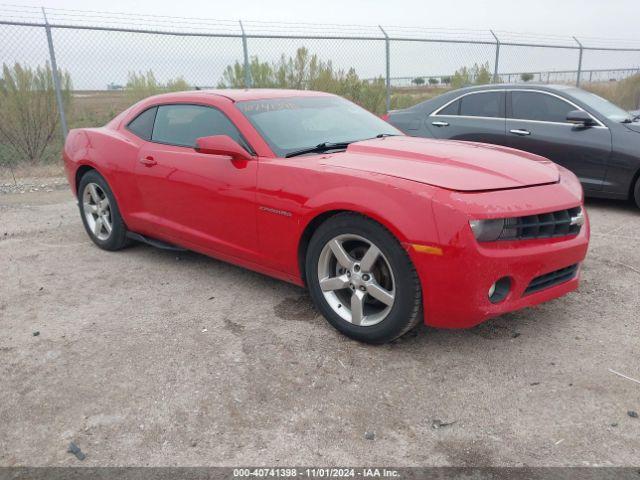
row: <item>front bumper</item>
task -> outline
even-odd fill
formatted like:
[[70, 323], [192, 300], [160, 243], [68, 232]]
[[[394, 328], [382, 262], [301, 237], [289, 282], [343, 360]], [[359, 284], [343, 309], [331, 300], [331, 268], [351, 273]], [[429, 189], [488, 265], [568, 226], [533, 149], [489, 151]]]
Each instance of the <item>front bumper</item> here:
[[[468, 328], [498, 315], [528, 307], [559, 297], [578, 288], [580, 267], [574, 277], [567, 281], [525, 295], [525, 290], [534, 278], [582, 262], [587, 252], [588, 240], [587, 228], [583, 227], [579, 235], [569, 239], [559, 239], [551, 241], [537, 240], [522, 242], [522, 245], [513, 246], [514, 242], [496, 242], [490, 247], [479, 247], [475, 249], [444, 249], [442, 257], [433, 257], [425, 261], [426, 255], [414, 251], [411, 255], [421, 280], [423, 295], [425, 324], [441, 328]], [[487, 296], [492, 284], [505, 275], [511, 279], [511, 289], [504, 300], [494, 305]]]
[[[559, 297], [576, 289], [579, 283], [580, 265], [586, 256], [590, 232], [589, 221], [585, 211], [585, 223], [577, 235], [556, 238], [489, 242], [477, 242], [468, 226], [441, 230], [440, 255], [423, 253], [410, 245], [406, 246], [421, 281], [425, 324], [441, 328], [468, 328], [505, 313], [532, 306]], [[543, 210], [552, 211], [575, 206], [581, 202], [581, 197], [560, 185], [525, 189], [521, 193], [512, 192], [517, 198], [512, 197], [514, 210], [541, 203], [531, 201], [531, 193], [542, 194], [550, 204], [540, 206]], [[579, 265], [574, 276], [559, 283], [529, 293], [525, 291], [535, 278], [573, 265]], [[511, 283], [509, 294], [501, 301], [493, 304], [489, 299], [489, 288], [501, 277], [510, 277]], [[476, 218], [485, 207], [501, 203], [495, 194], [484, 194], [484, 196], [474, 196], [472, 203], [477, 212], [466, 213], [465, 223], [470, 218]], [[454, 199], [450, 206], [455, 207], [456, 212], [450, 209], [448, 219], [460, 212], [461, 204]], [[530, 212], [523, 208], [525, 215]]]

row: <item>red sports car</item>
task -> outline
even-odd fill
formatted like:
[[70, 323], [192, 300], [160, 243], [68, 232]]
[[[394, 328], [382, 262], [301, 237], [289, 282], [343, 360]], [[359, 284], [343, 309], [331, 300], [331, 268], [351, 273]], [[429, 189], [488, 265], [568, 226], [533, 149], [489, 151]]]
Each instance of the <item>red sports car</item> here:
[[103, 127], [71, 130], [63, 150], [68, 179], [78, 198], [82, 221], [90, 238], [102, 249], [118, 251], [134, 239], [167, 248], [184, 247], [308, 288], [318, 310], [341, 332], [362, 342], [381, 343], [397, 338], [422, 321], [431, 326], [452, 328], [471, 327], [491, 317], [555, 298], [577, 289], [580, 265], [587, 252], [589, 231], [580, 184], [572, 172], [535, 155], [499, 146], [408, 137], [374, 115], [337, 96], [318, 92], [277, 90], [221, 90], [164, 94], [140, 101]]

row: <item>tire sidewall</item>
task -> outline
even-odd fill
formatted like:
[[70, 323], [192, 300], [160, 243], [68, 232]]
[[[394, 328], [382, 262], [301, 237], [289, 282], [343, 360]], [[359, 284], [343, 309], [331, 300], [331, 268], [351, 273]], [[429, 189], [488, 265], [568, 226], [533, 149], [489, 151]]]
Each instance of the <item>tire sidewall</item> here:
[[[338, 221], [329, 220], [318, 228], [311, 240], [308, 248], [305, 268], [307, 285], [318, 309], [333, 327], [354, 339], [370, 343], [383, 343], [404, 334], [416, 313], [416, 287], [416, 275], [408, 255], [394, 236], [379, 224], [360, 215], [346, 215]], [[319, 285], [318, 272], [318, 264], [321, 251], [328, 241], [341, 234], [354, 234], [363, 237], [377, 246], [385, 256], [392, 270], [395, 284], [395, 299], [393, 307], [384, 320], [373, 326], [357, 326], [346, 321], [329, 306]]]
[[[83, 175], [78, 185], [78, 206], [80, 211], [82, 222], [87, 233], [91, 240], [99, 247], [106, 250], [117, 250], [122, 248], [126, 234], [126, 230], [124, 226], [115, 197], [106, 180], [95, 170], [92, 170]], [[100, 187], [108, 198], [111, 212], [112, 228], [111, 235], [105, 240], [101, 240], [96, 237], [90, 229], [85, 215], [83, 197], [85, 186], [90, 183], [95, 183]]]

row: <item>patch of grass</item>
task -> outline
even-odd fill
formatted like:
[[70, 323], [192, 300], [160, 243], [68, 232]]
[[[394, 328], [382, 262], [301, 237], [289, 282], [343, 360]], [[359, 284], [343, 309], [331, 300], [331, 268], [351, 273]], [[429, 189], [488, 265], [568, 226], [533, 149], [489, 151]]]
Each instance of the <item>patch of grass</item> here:
[[599, 95], [626, 110], [631, 110], [640, 109], [640, 73], [619, 81], [604, 83], [596, 83], [584, 84], [583, 88]]

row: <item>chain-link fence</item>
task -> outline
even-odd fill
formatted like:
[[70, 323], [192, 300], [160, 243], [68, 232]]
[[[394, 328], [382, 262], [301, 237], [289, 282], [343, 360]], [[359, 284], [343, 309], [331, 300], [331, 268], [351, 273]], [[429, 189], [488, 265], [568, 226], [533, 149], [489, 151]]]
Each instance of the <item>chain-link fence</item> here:
[[[150, 94], [162, 89], [228, 87], [284, 87], [326, 89], [345, 95], [377, 113], [411, 104], [450, 88], [476, 83], [528, 81], [550, 83], [616, 82], [640, 72], [640, 42], [519, 34], [507, 32], [383, 26], [357, 26], [228, 21], [53, 9], [6, 5], [0, 7], [0, 61], [4, 66], [0, 87], [5, 88], [18, 65], [22, 69], [49, 68], [70, 78], [72, 87], [65, 87], [55, 74], [55, 97], [63, 138], [70, 127], [100, 125], [144, 94]], [[65, 88], [71, 88], [70, 101], [65, 101]]]

